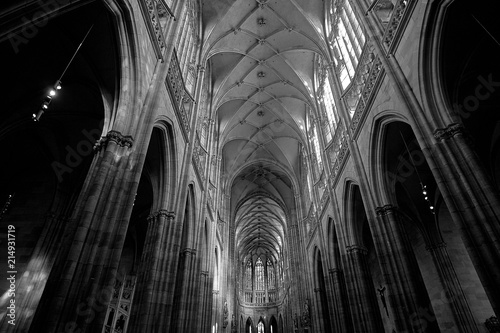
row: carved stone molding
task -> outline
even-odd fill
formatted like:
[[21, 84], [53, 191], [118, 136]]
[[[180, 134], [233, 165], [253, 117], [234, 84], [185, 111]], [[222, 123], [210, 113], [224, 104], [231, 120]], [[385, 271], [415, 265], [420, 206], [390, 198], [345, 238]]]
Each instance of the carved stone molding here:
[[395, 212], [396, 208], [396, 207], [391, 204], [387, 204], [381, 207], [376, 207], [375, 211], [378, 216], [389, 215], [387, 214], [391, 213]]
[[170, 220], [173, 220], [175, 218], [175, 214], [176, 213], [165, 210], [159, 210], [156, 214], [156, 216], [160, 216], [165, 217]]
[[334, 269], [330, 269], [328, 270], [329, 274], [334, 275], [340, 273], [342, 270], [339, 268], [332, 268]]
[[205, 277], [207, 277], [209, 274], [209, 272], [207, 271], [201, 271], [200, 274]]
[[164, 13], [170, 11], [165, 7], [162, 8], [163, 4], [161, 4], [160, 8], [160, 12], [158, 11], [159, 7], [157, 2], [152, 0], [143, 0], [139, 2], [144, 11], [146, 11], [149, 17], [149, 21], [146, 25], [147, 29], [150, 34], [150, 36], [153, 41], [153, 45], [156, 52], [158, 58], [163, 60], [162, 56], [166, 46], [161, 24], [160, 23], [160, 18]]
[[346, 251], [348, 254], [355, 253], [359, 253], [365, 255], [369, 254], [368, 253], [368, 251], [366, 247], [358, 245], [351, 245], [346, 247]]
[[113, 142], [118, 145], [118, 146], [123, 147], [131, 148], [133, 144], [133, 140], [132, 136], [127, 135], [123, 135], [119, 132], [117, 131], [111, 130], [104, 136], [99, 140], [96, 143], [94, 147], [94, 152], [99, 152], [99, 151], [107, 146], [109, 142]]
[[414, 0], [398, 0], [395, 5], [389, 22], [384, 35], [383, 40], [384, 43], [390, 52], [401, 36], [403, 31], [405, 27], [405, 14], [407, 11], [407, 9], [413, 5]]
[[453, 123], [442, 129], [436, 129], [434, 132], [434, 136], [436, 140], [441, 141], [447, 140], [459, 134], [465, 134], [465, 129], [461, 124], [455, 123]]
[[180, 255], [184, 257], [186, 256], [190, 256], [195, 257], [196, 255], [196, 251], [197, 253], [196, 249], [186, 248], [181, 251]]

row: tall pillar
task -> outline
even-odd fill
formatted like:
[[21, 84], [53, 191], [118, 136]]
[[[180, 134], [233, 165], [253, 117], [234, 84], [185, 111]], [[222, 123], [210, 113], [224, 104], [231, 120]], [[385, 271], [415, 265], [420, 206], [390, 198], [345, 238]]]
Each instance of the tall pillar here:
[[336, 268], [338, 269], [330, 269], [329, 272], [331, 279], [333, 298], [335, 305], [335, 328], [337, 332], [343, 332], [347, 333], [352, 331], [352, 324], [349, 311], [349, 307], [347, 301], [347, 291], [344, 279], [343, 270]]
[[129, 150], [133, 142], [132, 138], [115, 131], [110, 131], [99, 142], [97, 155], [93, 162], [72, 217], [76, 221], [65, 232], [56, 261], [30, 329], [34, 332], [58, 332], [68, 330], [99, 330], [103, 327], [108, 302], [111, 296], [113, 285], [118, 273], [118, 267], [138, 182], [133, 181], [137, 178], [137, 169], [130, 170], [129, 163], [132, 158]]
[[376, 297], [368, 264], [366, 259], [368, 252], [364, 246], [352, 245], [346, 248], [349, 269], [348, 278], [350, 282], [349, 298], [354, 329], [355, 333], [376, 332], [382, 332], [384, 331]]
[[420, 271], [409, 240], [402, 224], [398, 219], [396, 215], [395, 207], [389, 204], [382, 207], [376, 207], [377, 218], [379, 222], [375, 228], [374, 237], [377, 250], [377, 254], [387, 287], [391, 314], [398, 332], [418, 332], [428, 329], [438, 330], [435, 322], [426, 323], [416, 322], [412, 320], [412, 315], [417, 313], [421, 307], [425, 307], [429, 305], [429, 300], [427, 296], [426, 289], [420, 275]]
[[194, 309], [196, 305], [197, 291], [199, 291], [198, 268], [196, 257], [196, 249], [186, 248], [182, 250], [180, 254], [178, 274], [179, 274], [175, 288], [176, 288], [176, 297], [174, 301], [175, 315], [172, 321], [171, 330], [175, 332], [192, 332], [194, 325]]
[[436, 306], [446, 307], [451, 311], [456, 322], [456, 329], [460, 332], [472, 332], [476, 333], [479, 332], [479, 328], [478, 328], [471, 310], [468, 304], [464, 293], [446, 248], [446, 243], [442, 242], [441, 243], [433, 244], [426, 248], [431, 254], [435, 265], [439, 273], [440, 282], [444, 292], [444, 297], [440, 297], [436, 302]]
[[437, 181], [447, 206], [454, 220], [460, 228], [462, 238], [497, 317], [500, 316], [500, 258], [500, 201], [498, 191], [492, 184], [478, 158], [465, 137], [464, 128], [458, 124], [451, 124], [447, 128], [435, 130], [434, 136], [438, 142], [431, 150], [431, 157], [435, 159], [439, 170]]
[[132, 316], [129, 325], [129, 330], [134, 331], [138, 331], [157, 332], [159, 327], [162, 326], [162, 317], [161, 306], [165, 301], [161, 296], [168, 290], [162, 290], [162, 285], [161, 280], [164, 273], [162, 270], [166, 245], [173, 229], [174, 213], [164, 210], [160, 210], [159, 212], [152, 214], [148, 217], [148, 226], [138, 274], [138, 277]]

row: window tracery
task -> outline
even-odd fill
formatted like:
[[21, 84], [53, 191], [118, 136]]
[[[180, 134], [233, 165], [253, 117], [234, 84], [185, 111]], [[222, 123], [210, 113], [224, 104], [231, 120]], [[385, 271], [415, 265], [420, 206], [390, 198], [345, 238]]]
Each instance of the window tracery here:
[[362, 51], [365, 41], [365, 36], [351, 5], [348, 0], [332, 0], [329, 8], [327, 20], [327, 25], [330, 29], [328, 32], [328, 40], [334, 54], [334, 59], [336, 68], [342, 88], [345, 89], [351, 82], [354, 76]]

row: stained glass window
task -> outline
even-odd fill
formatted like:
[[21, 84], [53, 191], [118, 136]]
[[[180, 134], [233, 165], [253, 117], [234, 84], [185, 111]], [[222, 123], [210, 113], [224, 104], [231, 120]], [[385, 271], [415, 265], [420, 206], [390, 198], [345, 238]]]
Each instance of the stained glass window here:
[[269, 257], [266, 264], [267, 266], [268, 287], [268, 289], [275, 289], [275, 277], [274, 266]]
[[256, 262], [255, 267], [255, 278], [256, 286], [255, 290], [265, 290], [264, 270], [264, 265], [260, 257], [259, 257]]
[[342, 87], [344, 90], [350, 83], [354, 75], [365, 41], [365, 37], [360, 25], [348, 0], [332, 0], [330, 9], [328, 14], [328, 23], [330, 27], [328, 34], [329, 43], [333, 50], [336, 65]]
[[330, 76], [326, 72], [326, 76], [323, 89], [323, 103], [325, 108], [327, 119], [327, 126], [325, 126], [325, 133], [328, 143], [332, 139], [336, 129], [338, 121], [338, 113], [335, 101], [332, 92], [332, 88], [330, 82]]
[[245, 284], [245, 289], [252, 289], [252, 261], [250, 260], [248, 260], [246, 265]]

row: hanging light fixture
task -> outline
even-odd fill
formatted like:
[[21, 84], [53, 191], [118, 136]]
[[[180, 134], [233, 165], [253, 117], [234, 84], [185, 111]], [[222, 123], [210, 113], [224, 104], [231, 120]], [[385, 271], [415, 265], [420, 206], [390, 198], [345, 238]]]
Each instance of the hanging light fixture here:
[[420, 176], [408, 147], [406, 142], [401, 132], [400, 133], [402, 139], [409, 156], [410, 160], [419, 180], [419, 182], [421, 186], [422, 192], [424, 199], [427, 203], [432, 214], [435, 214], [434, 207], [429, 199], [428, 193], [427, 191], [427, 187], [423, 182]]
[[77, 53], [81, 47], [93, 27], [93, 24], [87, 32], [84, 37], [82, 41], [77, 48], [72, 57], [59, 78], [55, 83], [51, 89], [50, 89], [41, 106], [37, 113], [33, 113], [32, 118], [35, 122], [39, 121], [42, 115], [47, 111], [52, 100], [56, 95], [58, 91], [62, 89], [61, 80], [64, 75], [74, 59]]

